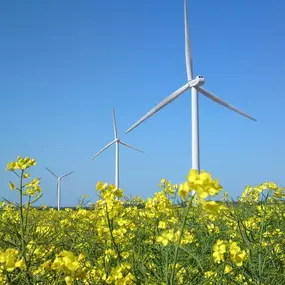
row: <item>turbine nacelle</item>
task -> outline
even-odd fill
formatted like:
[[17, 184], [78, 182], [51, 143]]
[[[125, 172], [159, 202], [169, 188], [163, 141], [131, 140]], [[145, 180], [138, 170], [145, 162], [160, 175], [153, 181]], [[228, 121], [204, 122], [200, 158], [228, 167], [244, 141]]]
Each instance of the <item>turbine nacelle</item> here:
[[199, 75], [198, 74], [195, 79], [188, 81], [189, 87], [197, 87], [203, 85], [205, 82], [205, 80], [203, 76]]

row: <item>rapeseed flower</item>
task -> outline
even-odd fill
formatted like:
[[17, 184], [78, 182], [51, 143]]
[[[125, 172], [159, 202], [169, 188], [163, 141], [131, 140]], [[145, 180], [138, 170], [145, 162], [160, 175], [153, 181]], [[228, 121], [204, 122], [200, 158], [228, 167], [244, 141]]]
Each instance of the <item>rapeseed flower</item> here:
[[224, 255], [226, 252], [226, 242], [223, 240], [217, 240], [217, 241], [213, 247], [213, 252], [214, 260], [216, 263], [220, 263], [221, 261], [225, 261], [225, 257]]

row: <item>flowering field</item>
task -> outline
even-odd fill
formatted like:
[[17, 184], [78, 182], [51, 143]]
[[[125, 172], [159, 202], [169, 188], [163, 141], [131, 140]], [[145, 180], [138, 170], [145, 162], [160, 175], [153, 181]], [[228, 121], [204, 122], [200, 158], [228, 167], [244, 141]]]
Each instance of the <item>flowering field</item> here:
[[[15, 173], [15, 181], [10, 183], [11, 191], [19, 191], [19, 201], [15, 203], [5, 201], [0, 206], [0, 284], [161, 284], [285, 284], [285, 246], [284, 231], [285, 221], [284, 190], [273, 183], [268, 182], [252, 187], [248, 185], [237, 203], [232, 203], [227, 193], [223, 194], [222, 202], [211, 201], [211, 197], [217, 195], [222, 189], [218, 181], [213, 179], [209, 173], [190, 171], [185, 182], [179, 186], [162, 179], [160, 185], [161, 191], [144, 201], [140, 197], [130, 200], [124, 199], [122, 190], [109, 185], [98, 182], [96, 187], [100, 198], [89, 211], [79, 206], [76, 210], [68, 209], [57, 211], [43, 207], [39, 209], [33, 208], [33, 204], [41, 198], [40, 179], [30, 177], [29, 169], [37, 164], [34, 159], [18, 157], [17, 161], [7, 164], [7, 170]], [[195, 194], [191, 195], [193, 188]]]

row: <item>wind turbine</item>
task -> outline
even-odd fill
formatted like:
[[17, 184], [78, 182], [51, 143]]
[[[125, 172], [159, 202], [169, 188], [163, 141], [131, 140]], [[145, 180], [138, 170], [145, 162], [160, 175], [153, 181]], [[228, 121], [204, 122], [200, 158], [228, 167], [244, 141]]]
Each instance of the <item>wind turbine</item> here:
[[153, 108], [127, 130], [126, 133], [128, 133], [168, 104], [172, 102], [186, 91], [191, 88], [192, 94], [192, 168], [200, 171], [199, 148], [199, 126], [198, 103], [198, 92], [219, 104], [252, 120], [256, 121], [257, 120], [247, 114], [226, 102], [208, 90], [201, 87], [205, 82], [204, 76], [199, 75], [193, 78], [192, 55], [190, 44], [188, 25], [187, 0], [184, 0], [184, 18], [185, 40], [185, 53], [186, 61], [187, 79], [187, 83], [175, 91]]
[[144, 152], [140, 150], [120, 140], [117, 135], [117, 127], [115, 114], [115, 110], [113, 108], [113, 120], [114, 136], [114, 140], [106, 145], [106, 146], [93, 156], [91, 159], [93, 159], [96, 157], [105, 150], [115, 143], [116, 147], [115, 162], [115, 184], [117, 190], [119, 187], [119, 144], [121, 144], [127, 147], [132, 149], [143, 153]]
[[75, 172], [73, 171], [68, 173], [61, 176], [57, 176], [56, 174], [46, 167], [46, 168], [53, 176], [57, 178], [57, 193], [58, 210], [60, 210], [61, 198], [61, 182], [62, 178], [63, 178]]

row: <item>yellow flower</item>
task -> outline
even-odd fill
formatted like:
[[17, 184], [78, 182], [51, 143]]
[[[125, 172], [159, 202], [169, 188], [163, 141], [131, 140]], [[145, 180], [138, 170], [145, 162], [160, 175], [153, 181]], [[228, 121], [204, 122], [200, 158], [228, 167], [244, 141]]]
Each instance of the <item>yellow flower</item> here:
[[15, 162], [11, 162], [7, 164], [6, 169], [6, 170], [13, 171], [15, 168]]
[[163, 229], [165, 229], [167, 224], [165, 221], [159, 221], [158, 228]]
[[166, 181], [165, 177], [164, 179], [163, 177], [160, 182], [160, 183], [164, 184]]
[[244, 282], [242, 281], [246, 278], [241, 274], [238, 274], [235, 278], [237, 281], [242, 282]]
[[217, 275], [217, 273], [213, 271], [206, 271], [204, 274], [205, 277], [209, 279], [212, 277], [218, 276]]
[[113, 195], [114, 193], [115, 197], [122, 198], [124, 196], [123, 193], [122, 189], [118, 188], [118, 189], [113, 190]]
[[219, 233], [219, 227], [214, 225], [215, 224], [210, 223], [212, 224], [207, 225], [207, 227], [209, 234], [218, 233]]
[[103, 183], [100, 181], [98, 181], [96, 185], [96, 189], [97, 191], [101, 191], [103, 188]]
[[187, 182], [184, 182], [184, 184], [181, 184], [179, 188], [178, 193], [182, 200], [185, 200], [188, 195], [190, 190], [189, 185]]
[[187, 180], [191, 183], [193, 183], [198, 179], [199, 175], [198, 171], [194, 169], [191, 169], [187, 177]]
[[218, 214], [224, 207], [223, 205], [214, 201], [206, 202], [207, 201], [202, 201], [202, 206], [205, 211], [211, 214]]
[[[3, 264], [5, 269], [9, 272], [13, 271], [17, 266], [16, 265], [19, 253], [18, 250], [9, 248], [7, 250], [2, 252], [0, 250], [0, 263], [2, 263]], [[20, 263], [17, 265], [21, 265]], [[1, 269], [1, 265], [0, 267]]]
[[239, 267], [243, 265], [243, 262], [247, 259], [247, 255], [245, 251], [240, 248], [237, 243], [238, 242], [234, 242], [230, 241], [229, 244], [229, 249], [232, 261]]
[[213, 180], [211, 174], [204, 171], [203, 171], [199, 174], [197, 170], [193, 169], [191, 169], [188, 176], [187, 175], [188, 188], [190, 189], [194, 189], [195, 191], [199, 196], [199, 197], [203, 199], [210, 195], [212, 196], [218, 194], [222, 188], [218, 181], [219, 180]]
[[41, 266], [45, 269], [50, 269], [51, 267], [52, 261], [50, 260], [48, 260], [44, 262]]
[[79, 263], [76, 258], [72, 252], [66, 251], [64, 250], [62, 254], [62, 259], [65, 265], [69, 270], [73, 272], [77, 270], [80, 266]]
[[234, 242], [230, 241], [229, 250], [231, 255], [232, 253], [232, 255], [236, 254], [236, 252], [240, 251], [240, 248], [237, 244], [237, 242]]
[[56, 259], [55, 257], [55, 259], [51, 267], [51, 268], [55, 270], [59, 269], [62, 265], [63, 263], [61, 259], [57, 257]]
[[25, 263], [23, 259], [23, 258], [19, 260], [15, 263], [15, 268], [17, 268], [24, 269], [25, 267]]
[[205, 172], [202, 172], [199, 176], [199, 181], [203, 183], [201, 184], [211, 184], [212, 182], [212, 178], [210, 174]]
[[185, 231], [181, 240], [181, 244], [190, 244], [194, 242], [195, 241], [195, 237], [193, 233], [191, 233], [188, 231], [186, 231], [186, 233]]
[[11, 190], [17, 189], [16, 188], [16, 187], [14, 183], [10, 182], [10, 184], [9, 185]]
[[66, 276], [65, 279], [66, 284], [68, 285], [72, 285], [72, 281], [73, 281], [72, 277], [68, 276]]
[[225, 275], [226, 274], [232, 271], [232, 267], [228, 265], [226, 265], [224, 271]]
[[173, 228], [172, 230], [166, 231], [164, 231], [161, 235], [156, 238], [156, 241], [160, 243], [164, 246], [167, 246], [169, 242], [174, 240], [174, 233]]
[[238, 252], [237, 252], [233, 255], [231, 257], [232, 261], [235, 262], [236, 265], [240, 267], [241, 266], [242, 266], [244, 261], [247, 259], [247, 255], [245, 251], [243, 250]]
[[100, 181], [98, 181], [98, 183], [96, 185], [96, 190], [100, 192], [101, 191], [105, 189], [108, 185], [109, 184], [105, 183], [104, 184]]
[[224, 257], [224, 253], [226, 253], [226, 246], [225, 241], [221, 240], [218, 240], [213, 247], [213, 249], [214, 253], [213, 251], [214, 260], [216, 263], [220, 263], [220, 262], [225, 260]]

